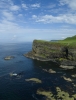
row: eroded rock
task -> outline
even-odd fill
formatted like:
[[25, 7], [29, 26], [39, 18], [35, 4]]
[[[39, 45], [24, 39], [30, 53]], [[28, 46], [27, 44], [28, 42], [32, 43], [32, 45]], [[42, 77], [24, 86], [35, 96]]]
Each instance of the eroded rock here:
[[50, 73], [55, 73], [57, 72], [51, 69], [47, 70], [48, 69], [43, 69], [43, 71]]
[[26, 54], [24, 54], [24, 56], [34, 59], [36, 59], [42, 61], [51, 61], [57, 63], [58, 65], [62, 64], [60, 65], [64, 65], [75, 66], [76, 64], [76, 48], [71, 48], [69, 44], [68, 47], [66, 43], [66, 46], [63, 42], [63, 44], [59, 42], [53, 42], [55, 43], [46, 41], [38, 40], [34, 40], [33, 43], [32, 47], [32, 51], [31, 51]]
[[74, 69], [76, 67], [73, 66], [69, 66], [61, 65], [58, 67], [60, 67], [64, 69]]
[[37, 94], [42, 95], [46, 97], [46, 100], [57, 100], [53, 97], [53, 93], [51, 91], [47, 91], [42, 89], [38, 89], [37, 92]]
[[63, 75], [64, 80], [69, 81], [67, 82], [72, 82], [72, 79], [68, 78], [64, 76]]
[[25, 71], [22, 71], [18, 73], [11, 72], [13, 73], [9, 73], [10, 77], [19, 79], [23, 76], [24, 72]]
[[14, 56], [7, 56], [3, 59], [6, 60], [10, 60], [14, 58]]
[[72, 75], [71, 76], [75, 78], [76, 78], [76, 74]]
[[46, 97], [46, 100], [75, 100], [76, 98], [76, 94], [71, 95], [70, 96], [68, 92], [63, 91], [58, 87], [56, 87], [56, 95], [54, 95], [51, 91], [47, 91], [42, 89], [38, 89], [37, 92], [38, 95], [42, 95]]
[[42, 81], [40, 79], [36, 78], [31, 78], [29, 79], [25, 79], [25, 81], [31, 81], [37, 83], [42, 83]]

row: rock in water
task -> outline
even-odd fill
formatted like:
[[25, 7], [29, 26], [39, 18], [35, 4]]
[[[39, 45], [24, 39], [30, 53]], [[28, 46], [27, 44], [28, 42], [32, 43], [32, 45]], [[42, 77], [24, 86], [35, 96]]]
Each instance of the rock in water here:
[[35, 78], [31, 78], [29, 79], [25, 79], [25, 81], [31, 81], [37, 83], [41, 83], [43, 82], [39, 79]]
[[7, 56], [3, 59], [5, 60], [9, 60], [14, 58], [14, 56]]
[[68, 69], [74, 69], [75, 67], [74, 66], [70, 66], [60, 65], [61, 68]]

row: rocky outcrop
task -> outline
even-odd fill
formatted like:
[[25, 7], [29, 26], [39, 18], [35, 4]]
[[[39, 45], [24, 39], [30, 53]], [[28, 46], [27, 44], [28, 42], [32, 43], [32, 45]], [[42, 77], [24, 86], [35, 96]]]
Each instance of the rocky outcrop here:
[[23, 55], [30, 58], [39, 60], [44, 61], [52, 61], [58, 63], [60, 63], [62, 65], [76, 65], [76, 49], [74, 48], [72, 48], [64, 44], [56, 42], [50, 42], [38, 40], [34, 40], [33, 43], [32, 47], [32, 51], [31, 51], [28, 53]]
[[3, 59], [6, 60], [10, 60], [14, 58], [14, 56], [7, 56]]

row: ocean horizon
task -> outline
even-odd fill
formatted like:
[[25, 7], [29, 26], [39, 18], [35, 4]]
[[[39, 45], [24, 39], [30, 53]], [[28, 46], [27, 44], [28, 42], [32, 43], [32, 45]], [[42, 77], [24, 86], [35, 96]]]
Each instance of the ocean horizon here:
[[[23, 54], [27, 53], [32, 50], [32, 42], [26, 42], [24, 43], [6, 43], [0, 44], [0, 100], [46, 100], [46, 97], [43, 95], [41, 95], [37, 94], [37, 90], [40, 89], [47, 90], [45, 91], [50, 91], [54, 94], [56, 94], [56, 87], [60, 87], [62, 90], [67, 92], [71, 95], [75, 94], [76, 93], [76, 89], [73, 85], [72, 83], [76, 84], [76, 80], [72, 77], [70, 76], [74, 74], [75, 74], [75, 70], [65, 70], [61, 68], [55, 63], [51, 62], [47, 62], [37, 61], [37, 60], [24, 57]], [[25, 81], [28, 79], [32, 79], [30, 78], [35, 78], [41, 80], [41, 83], [37, 83], [34, 81]], [[72, 82], [68, 82], [62, 78], [64, 77], [62, 76], [69, 77], [74, 81]], [[3, 59], [7, 56], [14, 56], [14, 58], [9, 60], [5, 60]], [[48, 70], [51, 69], [55, 71], [57, 73], [49, 73], [45, 70]], [[15, 76], [16, 75], [17, 73], [17, 76]], [[13, 75], [14, 73], [14, 76]]]

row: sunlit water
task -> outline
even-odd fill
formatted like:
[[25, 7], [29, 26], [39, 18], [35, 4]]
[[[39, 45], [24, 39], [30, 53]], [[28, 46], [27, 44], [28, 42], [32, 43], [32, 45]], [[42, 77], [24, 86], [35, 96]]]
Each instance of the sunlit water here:
[[[76, 69], [72, 70], [65, 70], [61, 68], [58, 67], [58, 65], [51, 62], [43, 62], [35, 60], [30, 59], [23, 56], [23, 54], [27, 53], [28, 52], [32, 49], [32, 43], [16, 43], [18, 44], [12, 43], [14, 44], [0, 44], [0, 100], [45, 100], [44, 97], [45, 96], [39, 96], [37, 93], [37, 89], [42, 88], [46, 90], [49, 90], [55, 93], [55, 89], [57, 86], [61, 88], [62, 90], [67, 91], [71, 94], [72, 94], [76, 93], [76, 90], [72, 83], [75, 83], [76, 85], [76, 79], [71, 77], [72, 74], [75, 74], [76, 70]], [[38, 84], [34, 82], [28, 82], [24, 80], [30, 78], [37, 78], [43, 81], [42, 82], [41, 84]], [[52, 69], [56, 71], [56, 73], [52, 74], [44, 71], [41, 69]], [[72, 80], [73, 78], [73, 82], [68, 82], [63, 79], [62, 76], [70, 77]], [[10, 73], [21, 73], [20, 77], [12, 77], [11, 78]], [[16, 58], [9, 60], [4, 60], [4, 56], [5, 57], [10, 55], [15, 57]]]

